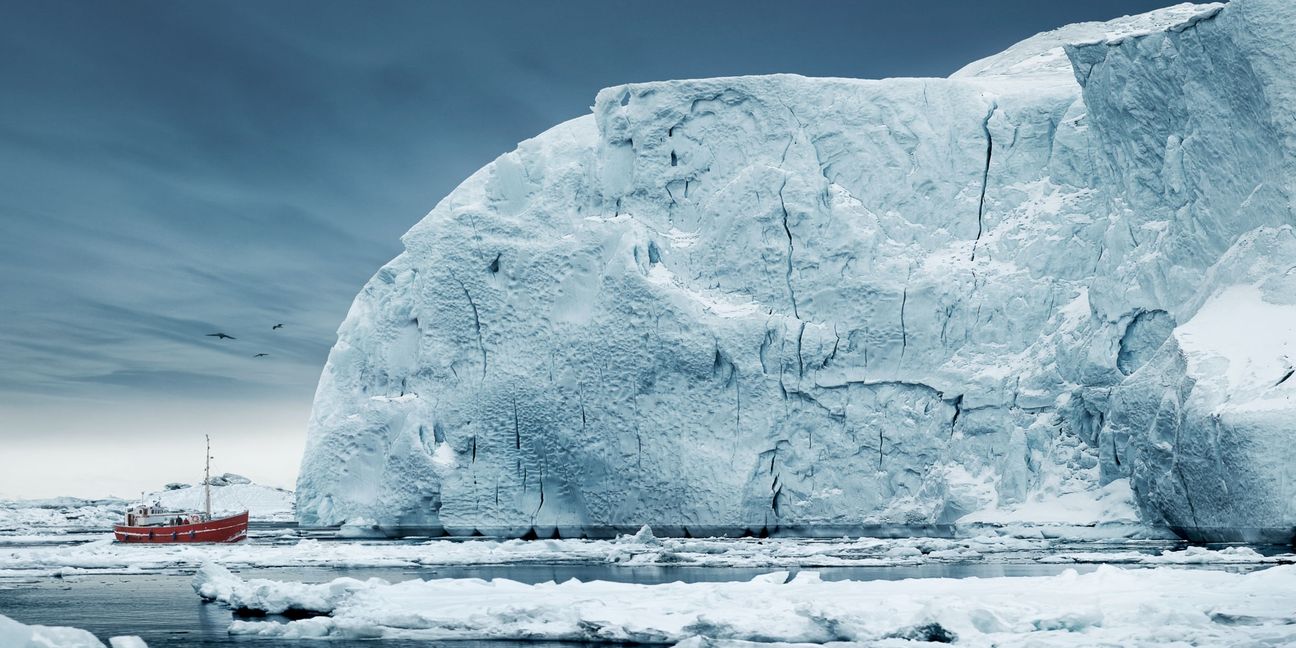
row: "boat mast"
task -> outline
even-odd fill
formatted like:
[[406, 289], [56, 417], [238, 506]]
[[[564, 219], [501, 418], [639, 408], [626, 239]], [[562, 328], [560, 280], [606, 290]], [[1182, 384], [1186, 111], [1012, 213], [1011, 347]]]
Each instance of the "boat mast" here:
[[210, 470], [210, 436], [205, 434], [206, 442], [206, 463], [204, 483], [205, 507], [205, 512], [208, 519], [210, 519], [211, 515]]

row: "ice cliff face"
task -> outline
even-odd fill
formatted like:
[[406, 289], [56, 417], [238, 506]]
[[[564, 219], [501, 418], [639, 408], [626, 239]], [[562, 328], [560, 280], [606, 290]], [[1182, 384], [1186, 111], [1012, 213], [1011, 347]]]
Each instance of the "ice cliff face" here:
[[1111, 440], [1115, 459], [1125, 462], [1141, 497], [1144, 520], [1176, 527], [1194, 536], [1289, 542], [1296, 513], [1296, 488], [1292, 479], [1296, 458], [1291, 430], [1296, 411], [1291, 377], [1296, 356], [1296, 232], [1287, 226], [1247, 232], [1211, 269], [1188, 309], [1195, 310], [1143, 367], [1113, 390], [1108, 424], [1101, 437]]
[[1293, 481], [1296, 386], [1284, 378], [1292, 367], [1294, 278], [1292, 190], [1296, 113], [1291, 107], [1296, 89], [1296, 5], [1279, 0], [1242, 0], [1179, 27], [1139, 36], [1071, 47], [1069, 51], [1089, 112], [1113, 220], [1127, 226], [1127, 237], [1111, 230], [1104, 240], [1109, 252], [1091, 284], [1091, 302], [1097, 319], [1129, 322], [1120, 346], [1144, 360], [1120, 369], [1131, 376], [1108, 387], [1096, 381], [1078, 391], [1102, 417], [1092, 440], [1102, 451], [1104, 479], [1129, 474], [1146, 522], [1168, 524], [1189, 537], [1291, 540], [1296, 526], [1296, 485]]
[[[385, 526], [440, 527], [453, 533], [578, 534], [648, 523], [673, 533], [787, 529], [831, 532], [868, 523], [947, 524], [973, 511], [1130, 478], [1145, 518], [1205, 536], [1239, 526], [1270, 530], [1295, 524], [1280, 419], [1291, 398], [1247, 380], [1214, 383], [1212, 344], [1241, 332], [1192, 323], [1218, 297], [1249, 300], [1259, 314], [1283, 307], [1286, 283], [1230, 289], [1280, 270], [1255, 260], [1291, 233], [1257, 228], [1293, 223], [1288, 200], [1291, 103], [1292, 10], [1276, 0], [1235, 0], [1231, 5], [1181, 5], [1142, 16], [1044, 33], [945, 79], [851, 80], [772, 76], [638, 84], [601, 91], [592, 112], [531, 139], [470, 177], [403, 238], [407, 251], [381, 269], [357, 297], [321, 378], [298, 490], [298, 515], [307, 524], [367, 518]], [[1227, 440], [1211, 423], [1222, 408], [1262, 401], [1268, 413], [1240, 417]], [[1253, 350], [1256, 376], [1280, 362], [1270, 349]], [[1219, 483], [1230, 493], [1197, 497]]]

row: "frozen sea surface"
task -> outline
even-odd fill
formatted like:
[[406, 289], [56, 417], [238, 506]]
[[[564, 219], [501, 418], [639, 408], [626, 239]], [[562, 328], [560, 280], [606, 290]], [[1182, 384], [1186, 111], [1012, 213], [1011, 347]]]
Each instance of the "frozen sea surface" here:
[[[298, 531], [289, 524], [262, 524], [240, 545], [118, 546], [97, 533], [9, 536], [0, 541], [0, 612], [22, 623], [83, 628], [98, 636], [139, 635], [151, 646], [300, 645], [301, 640], [277, 635], [318, 631], [333, 618], [297, 622], [284, 616], [236, 617], [231, 605], [203, 602], [191, 585], [200, 566], [237, 580], [266, 579], [269, 590], [295, 591], [304, 583], [328, 583], [340, 578], [379, 583], [378, 592], [412, 580], [439, 584], [410, 584], [405, 588], [439, 588], [433, 600], [405, 600], [413, 610], [443, 609], [441, 601], [483, 587], [481, 579], [507, 579], [513, 589], [554, 582], [577, 598], [607, 599], [606, 584], [656, 585], [676, 582], [698, 586], [644, 600], [632, 591], [622, 611], [628, 614], [666, 599], [695, 604], [719, 595], [702, 584], [727, 582], [740, 589], [756, 587], [773, 572], [816, 581], [852, 583], [846, 588], [880, 587], [887, 597], [909, 591], [909, 602], [919, 601], [926, 586], [945, 588], [940, 608], [986, 596], [974, 583], [997, 583], [1033, 600], [1032, 592], [1071, 587], [1056, 578], [1083, 580], [1106, 564], [1140, 570], [1138, 574], [1175, 573], [1242, 575], [1276, 567], [1291, 570], [1296, 558], [1280, 547], [1192, 546], [1157, 538], [1049, 538], [1042, 529], [948, 537], [809, 539], [702, 539], [656, 538], [647, 530], [613, 540], [461, 541], [422, 539], [390, 540], [341, 538], [334, 534]], [[486, 639], [499, 648], [542, 640], [616, 640], [556, 632], [549, 625], [526, 637], [492, 619], [455, 637], [473, 643]], [[328, 643], [332, 646], [363, 645], [355, 637], [380, 635], [384, 646], [430, 645], [447, 637], [408, 636], [390, 629], [391, 618], [360, 622]], [[1238, 611], [1226, 611], [1241, 618], [1239, 629], [1211, 621], [1200, 629], [1248, 640], [1256, 632], [1283, 629], [1274, 618], [1251, 618]], [[1275, 576], [1235, 599], [1238, 604], [1287, 592], [1287, 616], [1296, 612], [1296, 582]], [[1192, 590], [1229, 585], [1189, 578], [1179, 586]], [[723, 636], [703, 633], [707, 641], [753, 638], [736, 631]], [[521, 601], [546, 598], [550, 594], [522, 589]], [[485, 603], [483, 609], [499, 610], [519, 602]], [[828, 602], [834, 597], [808, 592], [806, 600]], [[810, 635], [765, 638], [805, 641]], [[996, 608], [996, 616], [1012, 616], [1013, 611]], [[1126, 603], [1157, 606], [1153, 599]], [[1121, 571], [1102, 578], [1119, 580]], [[892, 585], [866, 585], [889, 580]]]

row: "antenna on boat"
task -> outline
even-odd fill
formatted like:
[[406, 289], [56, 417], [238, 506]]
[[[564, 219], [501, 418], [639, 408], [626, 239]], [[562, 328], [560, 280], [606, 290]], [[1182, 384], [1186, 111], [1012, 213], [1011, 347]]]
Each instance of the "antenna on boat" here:
[[210, 477], [210, 436], [205, 434], [206, 442], [206, 463], [204, 483], [205, 512], [208, 519], [210, 519], [212, 513], [211, 508]]

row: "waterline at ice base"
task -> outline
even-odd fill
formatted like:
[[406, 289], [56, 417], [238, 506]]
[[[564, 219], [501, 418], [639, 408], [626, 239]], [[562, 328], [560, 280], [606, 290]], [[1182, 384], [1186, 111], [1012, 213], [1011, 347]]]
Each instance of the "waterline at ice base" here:
[[344, 525], [385, 535], [604, 536], [650, 524], [660, 535], [829, 534], [884, 528], [946, 529], [968, 524], [1130, 525], [1196, 540], [1291, 542], [1296, 524], [1296, 378], [1296, 217], [1292, 203], [1296, 138], [1296, 6], [1284, 0], [1236, 0], [1226, 5], [1182, 5], [1109, 22], [1077, 24], [1036, 36], [943, 78], [868, 81], [779, 75], [631, 84], [602, 90], [588, 114], [527, 140], [468, 178], [403, 237], [405, 251], [378, 271], [355, 299], [319, 383], [297, 490], [297, 516], [303, 525]]

